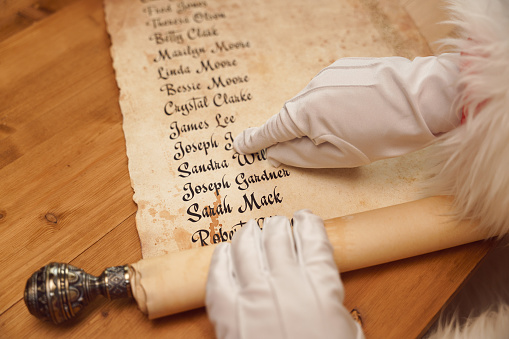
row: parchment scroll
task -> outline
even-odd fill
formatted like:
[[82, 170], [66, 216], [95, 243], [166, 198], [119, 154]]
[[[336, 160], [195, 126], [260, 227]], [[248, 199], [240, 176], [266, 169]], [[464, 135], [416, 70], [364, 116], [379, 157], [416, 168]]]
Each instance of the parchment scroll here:
[[264, 218], [276, 214], [290, 217], [296, 209], [308, 208], [325, 219], [416, 199], [416, 183], [422, 175], [422, 152], [353, 169], [310, 170], [285, 167], [274, 168], [266, 161], [264, 152], [246, 156], [237, 154], [232, 148], [233, 138], [246, 128], [259, 125], [281, 109], [284, 102], [300, 91], [319, 70], [341, 57], [398, 55], [408, 57], [430, 53], [403, 10], [392, 5], [395, 1], [343, 0], [263, 0], [251, 1], [229, 0], [184, 1], [162, 0], [105, 0], [106, 17], [112, 42], [111, 50], [119, 89], [131, 179], [138, 210], [136, 218], [144, 258], [229, 240], [248, 219], [255, 218], [261, 225]]

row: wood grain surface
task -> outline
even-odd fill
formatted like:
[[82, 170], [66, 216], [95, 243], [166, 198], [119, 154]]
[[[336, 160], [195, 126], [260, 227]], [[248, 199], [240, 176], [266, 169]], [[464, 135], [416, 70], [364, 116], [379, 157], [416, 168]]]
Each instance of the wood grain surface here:
[[[109, 301], [99, 298], [76, 319], [60, 326], [40, 321], [29, 314], [22, 299], [26, 280], [35, 270], [52, 261], [68, 262], [98, 276], [105, 267], [134, 262], [142, 258], [134, 218], [137, 206], [133, 203], [116, 84], [109, 51], [110, 41], [106, 31], [102, 0], [16, 1], [0, 1], [0, 338], [53, 337], [130, 337], [213, 338], [213, 329], [203, 309], [152, 321], [147, 320], [132, 301]], [[360, 312], [367, 338], [419, 338], [447, 302], [494, 244], [487, 242], [467, 245], [440, 252], [344, 274], [347, 307]], [[422, 1], [383, 1], [407, 13], [420, 26], [422, 37], [435, 39], [450, 34], [450, 26], [437, 30], [431, 23], [442, 15], [436, 1], [427, 7]], [[360, 0], [364, 5], [373, 6], [377, 1]]]

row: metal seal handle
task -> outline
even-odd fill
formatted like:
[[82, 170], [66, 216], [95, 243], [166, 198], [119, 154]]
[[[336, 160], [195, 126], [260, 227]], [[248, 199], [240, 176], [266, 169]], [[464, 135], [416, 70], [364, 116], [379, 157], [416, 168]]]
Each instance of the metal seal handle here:
[[109, 267], [98, 277], [88, 274], [84, 270], [68, 264], [53, 262], [36, 271], [27, 281], [24, 294], [24, 301], [31, 314], [42, 320], [48, 320], [58, 324], [73, 318], [99, 294], [109, 299], [126, 298], [132, 298], [130, 269], [128, 265]]

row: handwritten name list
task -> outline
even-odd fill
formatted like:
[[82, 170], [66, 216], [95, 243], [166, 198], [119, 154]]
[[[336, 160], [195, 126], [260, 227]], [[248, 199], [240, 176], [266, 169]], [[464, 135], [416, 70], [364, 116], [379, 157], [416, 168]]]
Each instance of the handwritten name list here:
[[[411, 183], [420, 175], [421, 162], [419, 154], [403, 158], [380, 162], [359, 169], [311, 170], [284, 167], [274, 168], [267, 162], [265, 151], [251, 155], [240, 155], [233, 150], [233, 139], [245, 128], [261, 124], [280, 109], [284, 102], [296, 94], [321, 69], [340, 57], [351, 56], [381, 56], [394, 54], [394, 49], [373, 22], [373, 13], [354, 1], [261, 0], [257, 1], [213, 0], [202, 1], [183, 0], [105, 0], [105, 6], [108, 28], [112, 41], [111, 50], [120, 96], [131, 179], [138, 210], [136, 219], [144, 257], [227, 241], [250, 219], [255, 219], [261, 225], [266, 217], [277, 214], [290, 217], [297, 209], [308, 208], [324, 218], [328, 218], [414, 199], [416, 189]], [[419, 45], [406, 53], [418, 55], [423, 45]]]

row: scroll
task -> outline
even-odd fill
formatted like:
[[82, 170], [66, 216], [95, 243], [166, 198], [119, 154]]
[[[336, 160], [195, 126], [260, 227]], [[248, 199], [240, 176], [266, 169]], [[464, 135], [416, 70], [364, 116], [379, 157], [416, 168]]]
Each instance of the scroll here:
[[[107, 268], [100, 277], [91, 276], [82, 270], [68, 264], [52, 263], [43, 267], [32, 275], [27, 281], [24, 298], [26, 304], [31, 314], [41, 319], [50, 320], [56, 324], [72, 319], [97, 295], [102, 295], [110, 299], [134, 297], [140, 310], [152, 319], [177, 313], [204, 306], [207, 275], [215, 246], [209, 246], [141, 260], [130, 265], [118, 266]], [[450, 217], [450, 199], [443, 197], [432, 197], [420, 200], [336, 218], [325, 221], [325, 230], [334, 250], [334, 259], [341, 272], [357, 269], [444, 249], [483, 239], [489, 236], [482, 229], [475, 227], [476, 222], [470, 221], [458, 222]]]
[[[273, 168], [266, 160], [266, 154], [240, 155], [232, 149], [233, 138], [246, 128], [259, 125], [278, 112], [286, 100], [298, 93], [320, 70], [341, 57], [397, 55], [411, 57], [428, 54], [425, 42], [419, 37], [405, 13], [382, 0], [375, 6], [364, 1], [339, 0], [272, 0], [250, 1], [225, 0], [105, 0], [106, 19], [112, 42], [111, 51], [118, 85], [134, 200], [138, 206], [136, 220], [144, 258], [229, 241], [235, 232], [250, 219], [256, 219], [261, 226], [265, 217], [278, 214], [290, 217], [296, 209], [307, 208], [326, 219], [404, 202], [416, 199], [416, 184], [422, 176], [423, 152], [354, 169], [312, 170], [285, 167]], [[397, 27], [408, 27], [401, 31]]]
[[[327, 220], [324, 222], [327, 235], [334, 249], [334, 259], [339, 270], [345, 272], [424, 254], [488, 238], [487, 232], [476, 227], [476, 222], [470, 221], [459, 222], [450, 216], [450, 200], [445, 197], [432, 197], [424, 199]], [[207, 275], [214, 247], [208, 247], [141, 260], [132, 266], [132, 292], [141, 311], [151, 319], [173, 314], [204, 306]]]

